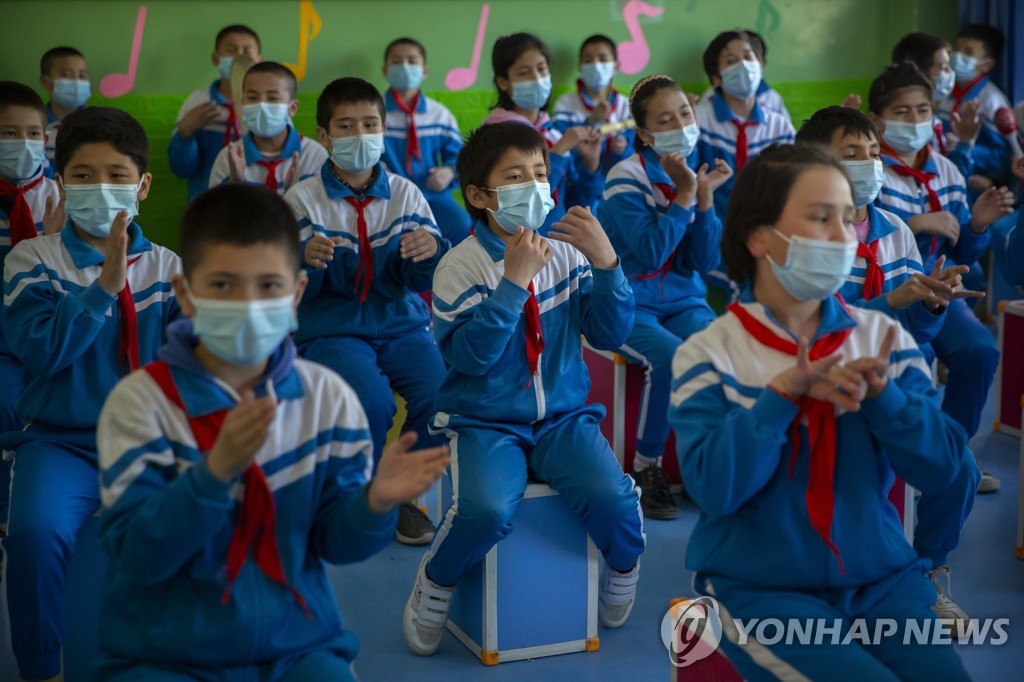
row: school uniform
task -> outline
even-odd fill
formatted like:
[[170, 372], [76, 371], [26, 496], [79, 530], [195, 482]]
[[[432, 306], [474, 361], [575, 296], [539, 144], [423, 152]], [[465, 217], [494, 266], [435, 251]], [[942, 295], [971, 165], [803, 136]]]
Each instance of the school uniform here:
[[[555, 129], [564, 134], [570, 127], [581, 125], [590, 125], [588, 119], [595, 107], [593, 100], [587, 93], [582, 80], [577, 80], [575, 92], [568, 92], [558, 98], [553, 106], [552, 122]], [[606, 135], [601, 142], [601, 173], [606, 176], [616, 164], [632, 155], [635, 130], [626, 130], [614, 135]], [[629, 106], [629, 98], [612, 87], [609, 94], [609, 112], [601, 123], [621, 123], [632, 118]], [[626, 149], [621, 153], [612, 152], [612, 142], [617, 136], [626, 140]]]
[[[334, 258], [324, 270], [307, 265], [309, 281], [298, 312], [299, 327], [294, 337], [301, 356], [334, 369], [356, 392], [366, 412], [374, 444], [374, 460], [378, 460], [396, 409], [391, 390], [396, 390], [406, 401], [407, 418], [405, 429], [417, 431], [422, 447], [438, 440], [427, 432], [427, 423], [445, 369], [429, 329], [429, 312], [418, 292], [430, 291], [435, 266], [450, 246], [440, 233], [423, 195], [411, 181], [386, 171], [380, 163], [374, 168], [375, 179], [360, 198], [332, 172], [332, 162], [326, 162], [317, 175], [294, 185], [284, 196], [298, 218], [302, 247], [315, 235], [341, 238], [344, 242], [334, 250]], [[437, 252], [433, 257], [417, 263], [399, 256], [400, 237], [423, 227], [437, 240]]]
[[448, 436], [454, 500], [434, 538], [426, 570], [433, 582], [452, 586], [498, 542], [512, 531], [511, 521], [530, 474], [549, 484], [567, 500], [612, 568], [624, 572], [634, 567], [644, 547], [639, 497], [631, 478], [622, 472], [598, 426], [605, 413], [600, 406], [586, 404], [590, 383], [582, 357], [581, 334], [596, 348], [610, 350], [621, 346], [633, 324], [633, 295], [620, 267], [607, 270], [594, 269], [579, 251], [563, 242], [549, 241], [552, 257], [525, 290], [504, 277], [505, 243], [485, 225], [478, 222], [472, 236], [453, 249], [438, 266], [433, 288], [433, 327], [448, 369], [438, 395], [433, 430]]
[[561, 139], [562, 134], [555, 126], [546, 112], [540, 111], [537, 123], [532, 123], [526, 118], [515, 112], [496, 107], [481, 125], [510, 121], [532, 126], [545, 138], [549, 151], [549, 168], [548, 179], [551, 189], [551, 195], [555, 204], [537, 233], [546, 236], [552, 225], [563, 217], [568, 209], [573, 206], [591, 207], [601, 194], [604, 180], [599, 168], [594, 173], [587, 169], [578, 153], [574, 151], [564, 154], [551, 152], [551, 147]]
[[668, 434], [667, 410], [671, 380], [671, 361], [677, 347], [695, 332], [705, 328], [717, 317], [706, 301], [706, 288], [700, 276], [719, 266], [722, 225], [712, 208], [702, 212], [693, 204], [688, 209], [675, 204], [676, 190], [653, 149], [647, 148], [617, 164], [608, 175], [598, 217], [622, 263], [622, 268], [634, 292], [636, 311], [634, 328], [618, 351], [645, 368], [645, 385], [641, 402], [637, 435], [637, 453], [648, 458], [661, 457]]
[[[753, 296], [748, 287], [727, 314], [681, 346], [673, 363], [673, 392], [669, 418], [676, 432], [681, 473], [701, 513], [687, 548], [686, 566], [695, 572], [695, 590], [717, 600], [725, 627], [722, 648], [744, 679], [969, 679], [952, 647], [904, 645], [900, 636], [867, 650], [854, 644], [791, 644], [738, 646], [732, 620], [756, 618], [844, 619], [844, 635], [850, 620], [884, 618], [934, 620], [935, 589], [925, 574], [942, 541], [958, 534], [959, 528], [920, 528], [913, 548], [905, 541], [900, 518], [886, 496], [896, 475], [924, 493], [943, 491], [958, 477], [978, 484], [981, 475], [969, 454], [966, 432], [937, 408], [925, 359], [908, 333], [898, 329], [885, 390], [854, 413], [840, 411], [828, 402], [790, 399], [767, 387], [773, 378], [796, 364], [796, 339]], [[838, 351], [850, 359], [877, 355], [891, 320], [876, 311], [846, 306], [835, 296], [822, 302], [820, 325], [812, 341], [811, 358], [826, 357]], [[962, 523], [969, 511], [973, 497], [960, 510]]]
[[[333, 371], [297, 358], [289, 338], [271, 355], [265, 375], [254, 389], [257, 399], [266, 395], [269, 382], [279, 403], [268, 436], [253, 460], [273, 501], [272, 523], [278, 547], [269, 561], [232, 536], [239, 517], [253, 513], [246, 498], [263, 490], [253, 471], [227, 483], [212, 475], [205, 461], [225, 416], [237, 403], [238, 395], [204, 368], [195, 357], [196, 339], [190, 319], [173, 322], [158, 361], [126, 377], [111, 393], [99, 420], [100, 483], [103, 505], [101, 544], [117, 568], [103, 582], [100, 613], [100, 658], [95, 673], [98, 680], [152, 680], [172, 672], [197, 678], [214, 673], [231, 680], [354, 679], [349, 667], [358, 650], [358, 639], [345, 629], [323, 565], [361, 561], [389, 544], [398, 512], [377, 515], [368, 508], [365, 492], [372, 467], [372, 444], [366, 417], [355, 394]], [[248, 559], [234, 575], [231, 557], [241, 547]]]
[[[960, 224], [959, 239], [954, 246], [947, 238], [923, 233], [915, 236], [923, 260], [924, 271], [929, 272], [939, 255], [947, 255], [946, 266], [975, 263], [988, 245], [990, 237], [988, 231], [978, 234], [971, 229], [971, 216], [967, 206], [964, 178], [949, 160], [925, 147], [920, 170], [907, 168], [895, 153], [883, 146], [882, 160], [885, 167], [885, 181], [874, 204], [907, 221], [915, 215], [944, 210], [954, 215]], [[973, 313], [962, 298], [947, 305], [945, 321], [931, 343], [936, 356], [951, 370], [942, 406], [972, 437], [976, 433], [980, 419], [998, 363], [998, 349], [991, 334]]]
[[951, 144], [947, 140], [942, 120], [934, 113], [932, 119], [933, 135], [930, 144], [933, 153], [941, 154], [950, 160], [965, 179], [974, 173], [975, 164], [973, 155], [974, 144], [957, 139]]
[[457, 173], [448, 186], [439, 191], [428, 188], [429, 169], [445, 165], [455, 171], [459, 152], [462, 146], [462, 139], [457, 120], [446, 107], [419, 90], [411, 109], [390, 89], [385, 93], [386, 119], [384, 163], [390, 172], [412, 180], [424, 195], [443, 236], [455, 245], [468, 236], [472, 220], [464, 208], [455, 202], [453, 193], [458, 186]]
[[[236, 113], [233, 103], [219, 92], [220, 79], [213, 81], [208, 90], [196, 90], [190, 94], [180, 109], [168, 148], [168, 158], [172, 172], [177, 176], [188, 181], [188, 197], [190, 201], [210, 187], [210, 171], [220, 151], [233, 141], [241, 139], [243, 131], [241, 120]], [[212, 102], [218, 106], [218, 116], [216, 121], [195, 131], [191, 138], [185, 139], [178, 133], [178, 127], [186, 115], [195, 107]]]
[[[763, 79], [759, 83], [755, 96], [758, 104], [763, 108], [777, 113], [781, 115], [787, 120], [791, 121], [791, 117], [780, 93], [772, 87]], [[700, 102], [708, 99], [716, 93], [714, 87], [710, 87], [700, 96]]]
[[56, 141], [62, 123], [62, 119], [58, 118], [52, 110], [52, 103], [46, 103], [47, 122], [44, 134], [44, 147], [45, 155], [47, 160], [44, 164], [44, 175], [48, 178], [53, 179], [55, 175], [55, 163]]
[[22, 678], [45, 679], [59, 673], [64, 623], [66, 570], [79, 528], [99, 507], [95, 429], [101, 405], [116, 383], [131, 370], [152, 360], [163, 341], [166, 324], [180, 314], [169, 280], [180, 271], [180, 261], [172, 251], [148, 242], [137, 223], [130, 224], [126, 288], [116, 297], [107, 293], [98, 282], [104, 255], [87, 244], [69, 221], [60, 234], [42, 236], [17, 244], [5, 261], [3, 326], [10, 349], [25, 368], [25, 387], [17, 409], [28, 425], [25, 430], [0, 436], [0, 448], [14, 451], [14, 474], [7, 537], [2, 540], [6, 556], [4, 583], [10, 620], [10, 638]]
[[297, 161], [297, 182], [316, 175], [329, 156], [326, 150], [316, 140], [302, 136], [294, 128], [289, 127], [285, 144], [279, 156], [272, 158], [265, 157], [257, 147], [252, 132], [247, 133], [243, 139], [232, 142], [230, 146], [222, 149], [217, 155], [210, 173], [209, 188], [226, 183], [230, 180], [231, 170], [229, 153], [231, 148], [243, 147], [246, 166], [244, 175], [245, 183], [265, 187], [282, 195], [286, 192], [285, 180], [292, 167], [292, 156], [296, 153], [300, 154]]
[[980, 104], [978, 112], [982, 126], [973, 148], [974, 173], [989, 177], [998, 184], [1004, 184], [1010, 181], [1009, 169], [1012, 162], [1012, 149], [1010, 143], [998, 130], [994, 122], [995, 113], [1002, 108], [1011, 109], [1010, 101], [986, 75], [982, 74], [965, 84], [956, 83], [951, 96], [939, 104], [938, 115], [942, 122], [949, 144], [956, 146], [958, 139], [952, 130], [951, 122], [952, 116], [965, 101], [978, 100]]
[[1002, 257], [1003, 273], [1007, 281], [1019, 288], [1024, 287], [1024, 227], [1024, 211], [1018, 209], [1014, 215], [1015, 224], [1009, 231], [1005, 244], [1005, 252]]

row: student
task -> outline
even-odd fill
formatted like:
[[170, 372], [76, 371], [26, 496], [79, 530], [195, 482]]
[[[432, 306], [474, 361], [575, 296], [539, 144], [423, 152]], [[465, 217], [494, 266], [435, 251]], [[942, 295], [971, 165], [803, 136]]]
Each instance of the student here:
[[391, 173], [411, 179], [424, 194], [443, 236], [454, 246], [468, 236], [471, 223], [468, 213], [452, 198], [455, 187], [455, 165], [462, 140], [457, 120], [446, 107], [423, 92], [420, 85], [428, 74], [425, 49], [421, 43], [411, 38], [398, 38], [387, 46], [384, 57], [384, 74], [391, 87], [384, 96], [387, 113], [385, 139], [385, 164]]
[[85, 106], [91, 95], [91, 89], [87, 64], [83, 54], [73, 47], [57, 47], [49, 50], [42, 56], [40, 63], [40, 86], [50, 95], [50, 102], [46, 105], [47, 117], [45, 140], [45, 150], [48, 163], [45, 170], [47, 178], [53, 178], [53, 167], [56, 140], [62, 120], [70, 113]]
[[695, 171], [687, 164], [694, 162], [700, 124], [688, 99], [678, 85], [668, 76], [651, 76], [638, 81], [630, 96], [630, 106], [637, 124], [634, 155], [616, 165], [609, 174], [597, 215], [622, 263], [622, 268], [634, 292], [636, 311], [634, 328], [619, 352], [645, 367], [645, 388], [640, 408], [633, 473], [641, 492], [641, 506], [647, 519], [669, 519], [679, 515], [660, 462], [670, 427], [666, 419], [671, 377], [671, 361], [677, 347], [689, 336], [710, 324], [717, 316], [705, 301], [706, 289], [700, 276], [719, 266], [721, 225], [713, 206], [713, 191], [731, 176], [731, 168], [720, 158], [711, 172], [705, 164]]
[[[317, 136], [331, 156], [317, 175], [293, 186], [285, 196], [299, 220], [305, 267], [310, 268], [309, 281], [299, 308], [295, 341], [302, 357], [333, 368], [356, 392], [366, 413], [373, 442], [374, 462], [378, 462], [396, 410], [392, 390], [405, 398], [407, 417], [402, 431], [416, 431], [422, 444], [437, 444], [440, 439], [427, 433], [428, 422], [445, 369], [429, 327], [429, 313], [418, 293], [430, 290], [435, 266], [450, 246], [440, 234], [422, 193], [411, 181], [386, 171], [382, 164], [385, 103], [374, 86], [359, 78], [340, 78], [327, 85], [317, 100]], [[435, 527], [416, 505], [402, 504], [395, 538], [406, 544], [430, 543]]]
[[164, 338], [164, 329], [180, 313], [169, 281], [180, 269], [177, 255], [148, 241], [134, 218], [150, 190], [149, 149], [144, 130], [129, 114], [113, 108], [89, 107], [66, 116], [59, 133], [55, 161], [56, 178], [69, 220], [61, 232], [22, 241], [10, 252], [5, 262], [3, 327], [10, 349], [25, 368], [25, 386], [18, 408], [28, 427], [0, 438], [0, 449], [14, 450], [14, 469], [7, 537], [2, 541], [6, 559], [3, 584], [9, 616], [11, 645], [23, 680], [47, 680], [60, 675], [65, 606], [65, 581], [78, 530], [100, 507], [95, 430], [101, 405], [115, 384], [125, 375], [153, 359]]
[[261, 44], [258, 36], [251, 28], [241, 25], [231, 25], [224, 28], [217, 34], [211, 60], [221, 76], [206, 90], [196, 90], [189, 95], [179, 112], [168, 150], [170, 168], [175, 175], [188, 181], [188, 199], [192, 200], [210, 186], [210, 173], [218, 154], [233, 141], [241, 139], [241, 123], [233, 105], [230, 76], [234, 58], [243, 55], [258, 63], [261, 59]]
[[644, 540], [638, 494], [631, 478], [623, 473], [599, 429], [603, 408], [586, 404], [589, 382], [582, 358], [581, 333], [595, 348], [611, 350], [623, 344], [633, 323], [633, 296], [612, 247], [600, 225], [585, 207], [573, 207], [552, 228], [550, 240], [536, 233], [550, 211], [548, 151], [543, 137], [529, 126], [510, 122], [481, 126], [469, 136], [458, 160], [460, 187], [475, 224], [473, 236], [455, 248], [438, 265], [433, 292], [433, 327], [448, 368], [432, 426], [451, 441], [453, 502], [420, 568], [403, 616], [406, 643], [417, 655], [432, 655], [441, 643], [454, 586], [492, 547], [512, 531], [511, 522], [530, 475], [550, 484], [573, 508], [608, 564], [600, 578], [598, 616], [605, 627], [619, 627], [627, 620], [634, 601]]
[[[1012, 195], [1008, 190], [991, 188], [981, 195], [970, 212], [967, 207], [963, 177], [949, 160], [931, 150], [931, 83], [911, 62], [889, 66], [872, 84], [869, 96], [870, 117], [882, 137], [881, 150], [886, 178], [875, 204], [902, 218], [915, 234], [925, 271], [930, 271], [938, 258], [945, 255], [947, 265], [974, 263], [989, 244], [988, 224], [1011, 211]], [[946, 321], [932, 342], [936, 357], [949, 368], [949, 377], [942, 408], [961, 425], [971, 438], [976, 432], [998, 362], [998, 350], [992, 336], [962, 300], [955, 300], [947, 307]], [[983, 471], [984, 477], [980, 492], [991, 492], [999, 488], [999, 480]]]
[[296, 96], [296, 81], [292, 72], [284, 65], [274, 62], [261, 62], [250, 67], [243, 80], [242, 119], [248, 131], [242, 139], [233, 142], [218, 153], [210, 173], [210, 188], [228, 182], [253, 184], [271, 189], [280, 195], [297, 182], [315, 175], [329, 156], [317, 140], [301, 136], [290, 123], [300, 106]]
[[[600, 34], [594, 34], [585, 39], [580, 47], [579, 60], [580, 77], [576, 80], [576, 91], [567, 93], [556, 99], [552, 120], [554, 127], [563, 134], [573, 126], [588, 125], [594, 127], [607, 123], [621, 123], [631, 118], [628, 100], [612, 84], [618, 65], [617, 47], [610, 37]], [[634, 137], [632, 129], [618, 133], [604, 136], [601, 141], [601, 174], [606, 175], [615, 164], [629, 156]]]
[[527, 32], [500, 37], [493, 46], [492, 65], [498, 100], [484, 124], [512, 121], [529, 125], [542, 134], [548, 147], [551, 166], [549, 180], [554, 205], [539, 233], [545, 236], [552, 224], [560, 219], [571, 205], [592, 206], [599, 197], [603, 187], [603, 180], [600, 170], [601, 151], [600, 137], [590, 125], [575, 125], [562, 132], [556, 128], [547, 114], [552, 86], [549, 69], [551, 52], [542, 41]]
[[[704, 69], [714, 89], [714, 94], [698, 103], [696, 109], [701, 128], [698, 156], [700, 163], [714, 164], [717, 159], [722, 159], [737, 172], [752, 158], [772, 144], [793, 142], [795, 132], [788, 118], [757, 103], [757, 90], [762, 80], [762, 68], [748, 33], [741, 31], [728, 31], [720, 34], [711, 41], [703, 56]], [[716, 214], [724, 216], [734, 180], [730, 177], [714, 195]]]
[[[780, 94], [766, 82], [762, 76], [756, 92], [756, 98], [758, 103], [762, 108], [770, 110], [780, 114], [787, 120], [791, 120], [791, 117]], [[767, 46], [762, 36], [751, 29], [743, 29], [743, 33], [747, 34], [751, 45], [763, 70], [767, 65], [766, 57], [767, 51]], [[712, 86], [701, 95], [701, 101], [708, 99], [714, 94], [715, 90]]]
[[[1024, 231], [1021, 227], [1024, 222], [1024, 212], [1018, 208], [1013, 224], [1006, 226], [1007, 237], [1005, 243], [1005, 248], [1001, 254], [998, 249], [994, 249], [997, 260], [1001, 261], [1003, 275], [1007, 282], [1018, 288], [1018, 292], [1024, 290]], [[1020, 182], [1024, 184], [1024, 156], [1015, 160], [1011, 170]], [[1004, 221], [1012, 220], [1012, 216], [1007, 216]]]
[[[934, 398], [927, 365], [911, 336], [881, 312], [846, 306], [835, 294], [847, 278], [856, 253], [850, 183], [833, 153], [811, 144], [776, 148], [751, 161], [739, 175], [725, 222], [723, 256], [731, 278], [744, 284], [743, 294], [727, 313], [681, 346], [673, 363], [673, 392], [669, 418], [676, 432], [681, 472], [701, 513], [688, 545], [686, 562], [698, 593], [715, 598], [722, 623], [722, 650], [745, 680], [788, 679], [873, 680], [918, 679], [969, 680], [953, 646], [910, 643], [908, 625], [940, 627], [931, 608], [936, 594], [925, 574], [927, 563], [907, 544], [897, 512], [886, 497], [896, 475], [923, 492], [942, 488], [962, 470], [979, 480], [962, 428], [942, 412]], [[749, 640], [739, 645], [735, 622], [767, 617], [813, 625], [814, 644]], [[872, 646], [832, 638], [822, 629], [840, 620], [843, 637], [858, 618], [873, 633], [880, 619], [894, 619], [900, 631]]]
[[[184, 276], [175, 277], [175, 292], [188, 319], [173, 322], [159, 359], [116, 385], [104, 407], [98, 427], [102, 494], [101, 541], [114, 567], [103, 584], [99, 631], [101, 652], [95, 679], [124, 681], [234, 676], [286, 681], [355, 680], [350, 665], [359, 647], [355, 636], [344, 629], [323, 564], [359, 562], [385, 547], [395, 530], [395, 504], [421, 493], [441, 475], [448, 460], [444, 447], [409, 454], [413, 433], [386, 449], [373, 481], [366, 480], [373, 452], [366, 419], [355, 393], [330, 369], [298, 358], [288, 334], [295, 329], [295, 310], [307, 280], [302, 271], [297, 224], [288, 206], [278, 197], [253, 187], [227, 186], [211, 190], [191, 204], [181, 221], [180, 246]], [[263, 536], [243, 532], [248, 524], [262, 528]]]
[[988, 77], [1002, 53], [1004, 38], [999, 30], [987, 25], [976, 24], [963, 27], [956, 36], [955, 51], [950, 57], [956, 81], [951, 98], [939, 103], [938, 116], [942, 121], [949, 144], [955, 145], [958, 139], [953, 123], [961, 107], [973, 100], [979, 101], [977, 112], [982, 124], [973, 149], [974, 171], [980, 178], [970, 178], [972, 191], [979, 193], [990, 187], [1007, 183], [1011, 179], [1008, 172], [1012, 159], [1011, 145], [996, 127], [995, 118], [997, 111], [1011, 107], [1008, 99]]

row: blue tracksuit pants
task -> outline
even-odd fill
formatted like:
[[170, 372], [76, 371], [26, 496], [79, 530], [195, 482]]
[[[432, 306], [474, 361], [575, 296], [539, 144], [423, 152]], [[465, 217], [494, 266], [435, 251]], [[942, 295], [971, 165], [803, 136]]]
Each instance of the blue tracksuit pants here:
[[970, 437], [974, 436], [978, 429], [981, 414], [988, 397], [988, 393], [998, 365], [999, 353], [995, 339], [968, 307], [963, 299], [951, 303], [946, 313], [947, 318], [938, 334], [931, 343], [937, 357], [950, 371], [942, 406], [944, 411], [962, 426]]

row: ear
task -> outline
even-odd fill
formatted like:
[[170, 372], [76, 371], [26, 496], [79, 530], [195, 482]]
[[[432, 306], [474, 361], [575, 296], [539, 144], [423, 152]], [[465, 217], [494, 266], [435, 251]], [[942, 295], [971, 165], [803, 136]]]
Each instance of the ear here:
[[750, 232], [747, 238], [746, 246], [752, 257], [757, 261], [767, 255], [769, 251], [768, 242], [770, 238], [771, 232], [766, 226], [761, 226]]
[[41, 74], [39, 78], [39, 82], [44, 91], [48, 93], [52, 94], [54, 87], [54, 83], [53, 79], [49, 76], [45, 74]]
[[423, 68], [424, 80], [429, 74], [429, 67], [425, 64], [424, 63]]
[[386, 80], [387, 76], [387, 73], [389, 65], [385, 62], [381, 70], [382, 74], [385, 78]]
[[988, 73], [992, 70], [997, 66], [997, 61], [995, 57], [990, 57], [983, 63], [978, 65], [977, 70], [983, 74]]
[[263, 58], [261, 54], [258, 54], [252, 58], [253, 60], [253, 64], [257, 64], [262, 62]]
[[720, 76], [716, 74], [711, 76], [710, 79], [713, 88], [717, 89], [722, 86], [722, 80]]
[[635, 129], [637, 137], [648, 146], [653, 146], [654, 139], [653, 134], [646, 130], [638, 127]]
[[316, 128], [316, 132], [317, 138], [321, 145], [329, 152], [331, 152], [333, 148], [333, 143], [328, 133], [325, 129], [318, 125]]
[[187, 281], [183, 274], [177, 274], [172, 277], [172, 285], [176, 299], [183, 315], [190, 318], [194, 317], [196, 309], [192, 302], [190, 292]]
[[509, 79], [499, 76], [495, 76], [495, 83], [500, 91], [506, 93], [510, 93], [511, 89], [511, 83]]
[[491, 208], [490, 204], [495, 201], [489, 193], [474, 185], [469, 185], [463, 189], [464, 199], [472, 206], [477, 209], [482, 211]]
[[137, 194], [137, 201], [144, 201], [147, 197], [151, 187], [152, 178], [152, 174], [146, 171], [143, 175], [140, 188]]
[[215, 51], [211, 54], [211, 62], [213, 66], [217, 66], [219, 64], [220, 58], [219, 54]]
[[293, 301], [293, 311], [297, 314], [298, 307], [308, 283], [308, 276], [305, 270], [303, 270], [298, 273], [296, 285], [295, 297]]
[[289, 117], [295, 118], [294, 117], [299, 109], [300, 103], [298, 99], [293, 99], [289, 104], [287, 110]]
[[872, 122], [875, 126], [878, 132], [880, 138], [884, 133], [886, 126], [883, 118], [877, 115], [873, 112], [869, 112], [867, 115]]

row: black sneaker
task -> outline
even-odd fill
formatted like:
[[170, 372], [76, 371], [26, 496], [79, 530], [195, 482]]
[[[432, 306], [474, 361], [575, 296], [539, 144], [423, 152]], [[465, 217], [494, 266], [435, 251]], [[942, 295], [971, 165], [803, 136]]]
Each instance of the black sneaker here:
[[641, 492], [640, 504], [646, 518], [659, 520], [672, 519], [678, 517], [679, 511], [673, 499], [667, 478], [662, 468], [656, 465], [651, 465], [646, 468], [632, 474]]
[[399, 506], [399, 517], [394, 537], [400, 542], [409, 545], [423, 545], [431, 543], [434, 537], [435, 531], [434, 525], [420, 508], [411, 503], [404, 503]]

